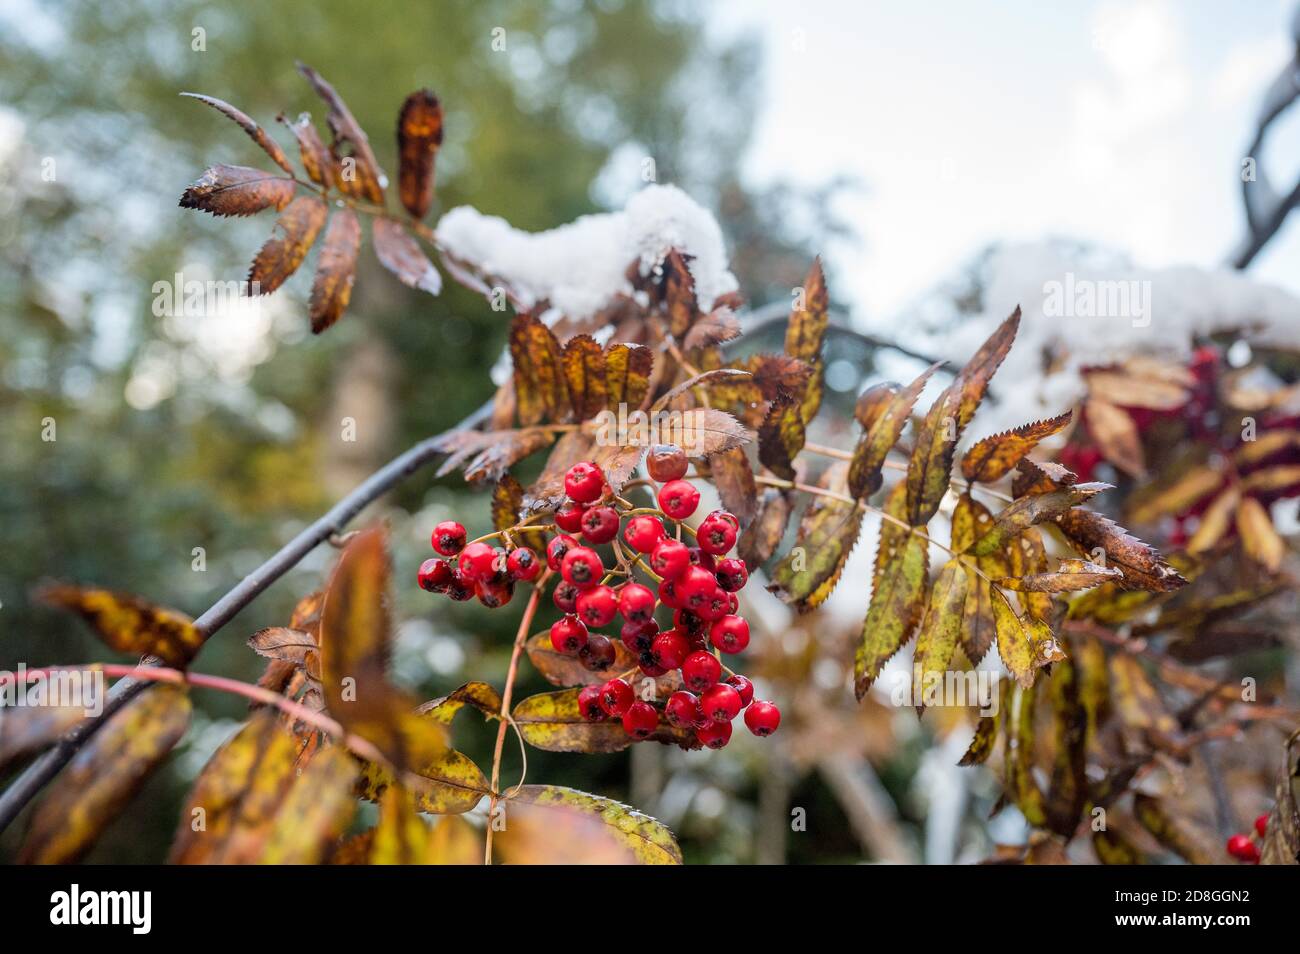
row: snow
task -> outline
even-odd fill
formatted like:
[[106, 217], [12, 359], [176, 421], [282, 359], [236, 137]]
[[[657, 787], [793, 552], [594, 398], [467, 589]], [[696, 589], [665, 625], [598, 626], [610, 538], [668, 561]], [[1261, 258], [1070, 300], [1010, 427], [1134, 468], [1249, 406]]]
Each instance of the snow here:
[[568, 224], [536, 234], [519, 230], [500, 217], [485, 215], [472, 207], [463, 205], [447, 212], [436, 227], [437, 240], [444, 249], [494, 280], [504, 281], [527, 308], [547, 299], [556, 311], [576, 320], [592, 316], [619, 296], [633, 293], [625, 272], [636, 261], [643, 276], [649, 274], [673, 247], [693, 257], [689, 265], [701, 309], [708, 311], [718, 297], [739, 287], [729, 268], [722, 232], [715, 218], [680, 189], [670, 185], [651, 185], [634, 195], [623, 210], [583, 216]]

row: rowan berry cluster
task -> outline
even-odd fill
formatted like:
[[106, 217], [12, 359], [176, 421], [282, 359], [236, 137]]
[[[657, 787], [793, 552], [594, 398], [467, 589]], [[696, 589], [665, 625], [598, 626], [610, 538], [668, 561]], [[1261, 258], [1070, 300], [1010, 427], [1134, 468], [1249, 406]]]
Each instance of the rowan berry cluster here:
[[[657, 489], [656, 506], [638, 507], [612, 492], [601, 469], [591, 461], [574, 464], [564, 477], [565, 500], [553, 513], [553, 526], [527, 527], [529, 531], [553, 532], [542, 557], [526, 546], [511, 545], [510, 534], [492, 534], [506, 541], [506, 548], [481, 540], [467, 543], [465, 527], [453, 521], [440, 522], [431, 536], [434, 549], [446, 559], [429, 559], [419, 569], [420, 587], [463, 601], [475, 596], [490, 608], [509, 602], [516, 582], [536, 580], [544, 565], [559, 577], [551, 596], [563, 616], [550, 627], [550, 641], [557, 652], [577, 658], [587, 670], [600, 673], [612, 668], [618, 655], [612, 637], [597, 630], [618, 624], [618, 638], [637, 660], [637, 668], [579, 692], [578, 707], [588, 721], [620, 720], [625, 731], [636, 740], [648, 739], [659, 730], [661, 717], [674, 727], [692, 732], [702, 745], [721, 749], [731, 738], [733, 720], [744, 710], [744, 721], [753, 734], [766, 737], [778, 729], [781, 714], [774, 703], [754, 700], [751, 681], [723, 666], [722, 657], [743, 652], [750, 640], [749, 624], [739, 613], [737, 594], [749, 580], [745, 561], [727, 555], [738, 541], [739, 521], [724, 509], [707, 514], [692, 531], [685, 523], [699, 507], [700, 493], [685, 477], [688, 459], [679, 447], [659, 444], [647, 455], [647, 470]], [[661, 702], [638, 699], [630, 679], [637, 672], [654, 679], [678, 671], [683, 687]], [[614, 565], [608, 567], [596, 547], [609, 546]], [[635, 579], [638, 569], [654, 587]]]
[[[1227, 840], [1226, 849], [1229, 855], [1241, 861], [1258, 865], [1261, 856], [1256, 839], [1245, 833], [1238, 833], [1233, 835]], [[1255, 820], [1253, 827], [1258, 839], [1262, 840], [1265, 836], [1269, 818], [1268, 814], [1261, 814]]]

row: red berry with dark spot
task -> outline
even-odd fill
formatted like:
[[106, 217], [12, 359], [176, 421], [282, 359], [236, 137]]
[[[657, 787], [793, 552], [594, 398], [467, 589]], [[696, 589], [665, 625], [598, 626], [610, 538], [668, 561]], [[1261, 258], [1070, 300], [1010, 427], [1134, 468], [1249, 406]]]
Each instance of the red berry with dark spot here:
[[1259, 853], [1257, 847], [1248, 835], [1239, 833], [1233, 835], [1228, 839], [1226, 847], [1229, 854], [1239, 860], [1254, 863], [1259, 861]]
[[721, 663], [714, 655], [706, 651], [690, 652], [681, 665], [683, 681], [687, 688], [696, 692], [702, 692], [718, 682], [722, 671]]
[[665, 716], [670, 723], [681, 728], [688, 728], [699, 724], [703, 719], [698, 697], [690, 691], [679, 690], [670, 695], [665, 706]]
[[585, 669], [594, 672], [602, 672], [608, 669], [614, 664], [616, 657], [616, 651], [613, 643], [608, 636], [598, 633], [589, 634], [587, 642], [579, 651], [578, 656]]
[[745, 713], [745, 724], [754, 735], [761, 737], [769, 736], [776, 731], [780, 723], [780, 710], [774, 703], [767, 701], [754, 701], [747, 709]]
[[475, 542], [467, 545], [460, 553], [458, 560], [458, 567], [463, 575], [477, 582], [490, 580], [495, 574], [498, 555], [495, 548], [484, 542]]
[[580, 503], [589, 504], [600, 498], [604, 489], [605, 477], [600, 468], [592, 462], [581, 462], [572, 466], [567, 472], [564, 479], [565, 492], [569, 498]]
[[739, 607], [738, 599], [735, 593], [728, 593], [728, 612], [731, 614], [737, 614]]
[[508, 604], [513, 596], [514, 582], [508, 578], [504, 581], [492, 580], [476, 583], [476, 594], [479, 600], [486, 608], [498, 608]]
[[607, 714], [602, 707], [600, 702], [601, 688], [597, 686], [587, 686], [579, 691], [577, 699], [579, 711], [583, 718], [590, 722], [599, 722], [607, 718]]
[[475, 596], [477, 583], [456, 568], [453, 572], [453, 577], [446, 590], [447, 596], [454, 601], [459, 602], [467, 601]]
[[658, 714], [656, 709], [648, 703], [643, 701], [638, 701], [629, 706], [622, 719], [624, 729], [628, 734], [637, 739], [645, 739], [654, 733], [658, 725]]
[[655, 665], [667, 671], [680, 667], [689, 651], [689, 646], [686, 638], [674, 629], [659, 634], [653, 638], [650, 652]]
[[713, 592], [708, 599], [697, 611], [702, 618], [710, 622], [714, 621], [729, 613], [731, 609], [732, 595], [715, 585]]
[[741, 700], [738, 692], [731, 686], [724, 683], [718, 683], [711, 686], [701, 694], [701, 704], [704, 714], [715, 722], [728, 722], [735, 718], [741, 709]]
[[581, 589], [589, 589], [598, 585], [604, 573], [604, 568], [599, 556], [594, 550], [581, 546], [570, 548], [562, 560], [560, 569], [564, 580]]
[[680, 608], [674, 611], [673, 618], [674, 626], [689, 638], [701, 637], [707, 633], [709, 623], [697, 613], [685, 608]]
[[716, 579], [712, 573], [702, 567], [694, 566], [689, 568], [676, 581], [676, 591], [682, 607], [698, 611], [700, 607], [709, 601], [717, 587]]
[[633, 689], [627, 681], [621, 678], [616, 678], [608, 681], [600, 687], [600, 705], [609, 716], [621, 717], [635, 701]]
[[716, 563], [714, 556], [702, 550], [697, 545], [688, 549], [691, 564], [695, 566], [700, 566], [712, 573], [716, 572]]
[[565, 581], [559, 580], [553, 592], [553, 601], [556, 607], [566, 614], [576, 613], [576, 601], [581, 592], [578, 588]]
[[579, 618], [589, 627], [596, 628], [606, 626], [613, 620], [618, 608], [618, 597], [609, 586], [599, 585], [581, 593], [576, 602], [576, 608]]
[[583, 622], [574, 616], [565, 616], [553, 623], [550, 629], [550, 637], [552, 645], [556, 651], [566, 655], [576, 655], [581, 648], [587, 643], [589, 637], [587, 628]]
[[1254, 827], [1256, 832], [1260, 838], [1264, 838], [1266, 834], [1269, 818], [1267, 813], [1258, 816], [1254, 822]]
[[583, 516], [586, 510], [585, 506], [574, 501], [567, 501], [555, 511], [554, 519], [557, 526], [562, 530], [570, 534], [578, 533], [581, 528]]
[[681, 479], [671, 481], [660, 488], [657, 497], [660, 508], [670, 518], [680, 521], [690, 517], [699, 506], [700, 492], [690, 483]]
[[754, 692], [754, 688], [752, 682], [744, 676], [739, 674], [734, 674], [725, 680], [725, 682], [735, 688], [739, 694], [741, 699], [742, 708], [749, 706], [753, 700]]
[[665, 539], [656, 545], [651, 554], [650, 563], [652, 570], [658, 575], [666, 580], [673, 580], [679, 578], [691, 566], [690, 551], [686, 545], [677, 540]]
[[655, 482], [664, 483], [682, 478], [686, 473], [688, 466], [687, 456], [681, 448], [672, 444], [660, 444], [652, 447], [646, 456], [646, 464], [649, 475]]
[[573, 536], [562, 534], [551, 539], [547, 545], [547, 565], [553, 571], [559, 571], [564, 557], [572, 549], [581, 545]]
[[515, 580], [530, 581], [536, 578], [541, 570], [541, 562], [537, 555], [530, 547], [517, 547], [509, 553], [506, 564], [507, 571]]
[[655, 662], [652, 652], [646, 652], [640, 656], [638, 664], [642, 673], [646, 676], [653, 678], [657, 678], [666, 674], [669, 671]]
[[721, 749], [727, 745], [732, 735], [732, 726], [730, 722], [710, 722], [697, 728], [696, 733], [698, 739], [705, 746], [711, 749]]
[[736, 592], [744, 588], [748, 580], [748, 571], [744, 561], [737, 558], [728, 558], [717, 563], [715, 574], [718, 582], [722, 589], [728, 592]]
[[714, 622], [710, 630], [710, 640], [715, 647], [726, 653], [737, 653], [742, 651], [748, 646], [750, 639], [749, 627], [747, 621], [742, 617], [729, 614]]
[[640, 515], [630, 519], [623, 532], [624, 540], [635, 550], [640, 553], [649, 554], [653, 552], [661, 541], [665, 539], [666, 532], [661, 521], [652, 515]]
[[595, 545], [604, 544], [615, 538], [619, 530], [620, 520], [618, 513], [611, 507], [602, 505], [588, 508], [583, 515], [582, 519], [581, 532], [584, 540]]
[[628, 623], [638, 623], [652, 619], [656, 604], [655, 593], [645, 586], [637, 583], [628, 583], [621, 588], [618, 598], [618, 611]]
[[459, 553], [465, 546], [467, 538], [467, 532], [463, 525], [455, 521], [442, 521], [435, 526], [431, 536], [431, 544], [436, 551], [445, 556], [452, 556]]
[[627, 648], [638, 655], [649, 651], [654, 638], [659, 632], [658, 623], [651, 619], [640, 623], [627, 623], [621, 628], [620, 635], [622, 641]]
[[697, 531], [697, 544], [702, 551], [715, 555], [721, 555], [729, 551], [735, 544], [738, 533], [736, 524], [721, 517], [716, 512], [702, 521]]
[[442, 592], [451, 584], [453, 577], [453, 569], [447, 561], [434, 558], [422, 562], [417, 575], [417, 581], [420, 588], [430, 592]]
[[681, 608], [681, 601], [677, 589], [676, 580], [666, 580], [660, 583], [657, 592], [659, 601], [666, 606], [673, 609]]

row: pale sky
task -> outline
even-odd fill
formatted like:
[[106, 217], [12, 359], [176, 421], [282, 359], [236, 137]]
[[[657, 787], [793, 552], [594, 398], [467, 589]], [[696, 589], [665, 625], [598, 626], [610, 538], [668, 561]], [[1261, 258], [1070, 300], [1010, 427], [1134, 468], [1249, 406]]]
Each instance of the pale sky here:
[[[1032, 0], [891, 2], [733, 0], [716, 5], [713, 28], [722, 36], [739, 29], [758, 29], [764, 41], [763, 102], [746, 174], [758, 182], [782, 177], [813, 184], [845, 172], [861, 180], [865, 189], [844, 204], [860, 231], [861, 245], [828, 249], [848, 298], [868, 325], [881, 324], [991, 241], [1073, 236], [1124, 250], [1141, 266], [1219, 265], [1242, 235], [1240, 168], [1263, 92], [1289, 58], [1293, 0], [1036, 2]], [[1300, 212], [1253, 265], [1252, 274], [1300, 292]], [[1288, 190], [1300, 168], [1299, 107], [1268, 144], [1275, 183]]]

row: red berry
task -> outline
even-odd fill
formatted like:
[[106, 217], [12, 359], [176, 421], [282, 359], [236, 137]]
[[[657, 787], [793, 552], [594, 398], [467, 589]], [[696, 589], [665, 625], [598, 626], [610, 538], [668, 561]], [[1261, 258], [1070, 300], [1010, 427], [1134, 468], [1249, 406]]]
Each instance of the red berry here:
[[464, 574], [460, 569], [456, 567], [453, 571], [452, 581], [448, 584], [446, 591], [448, 597], [454, 601], [461, 602], [466, 601], [475, 596], [477, 583]]
[[547, 545], [547, 565], [553, 571], [560, 570], [563, 559], [570, 549], [580, 546], [578, 539], [566, 534], [560, 534], [551, 539]]
[[677, 540], [665, 539], [656, 545], [651, 554], [650, 563], [652, 570], [658, 575], [666, 580], [674, 580], [681, 576], [691, 565], [690, 552], [686, 545]]
[[735, 593], [728, 593], [728, 613], [735, 614], [738, 612], [739, 604], [737, 597]]
[[608, 636], [598, 633], [589, 634], [587, 642], [578, 652], [579, 659], [586, 670], [594, 672], [603, 672], [612, 666], [616, 658], [616, 651], [613, 643]]
[[745, 713], [745, 724], [754, 735], [761, 737], [769, 736], [776, 731], [780, 723], [780, 712], [778, 707], [773, 703], [766, 701], [754, 701], [747, 709]]
[[698, 611], [712, 596], [714, 591], [718, 588], [714, 575], [703, 567], [691, 566], [676, 581], [675, 591], [679, 598], [682, 607]]
[[495, 574], [497, 569], [496, 564], [498, 555], [495, 548], [484, 542], [471, 543], [462, 550], [458, 559], [458, 566], [463, 575], [477, 582], [490, 580]]
[[635, 701], [632, 687], [627, 681], [621, 678], [616, 678], [608, 681], [600, 687], [600, 705], [609, 716], [621, 717]]
[[537, 555], [530, 547], [517, 547], [509, 553], [506, 565], [507, 571], [515, 580], [530, 581], [536, 578], [541, 570], [541, 562]]
[[683, 680], [688, 689], [698, 692], [703, 691], [718, 682], [722, 670], [721, 663], [714, 655], [706, 651], [696, 651], [689, 654], [682, 663], [681, 667]]
[[736, 689], [724, 683], [716, 683], [704, 691], [701, 695], [701, 704], [704, 714], [715, 722], [732, 721], [741, 710], [741, 698]]
[[587, 686], [579, 691], [577, 699], [579, 711], [583, 718], [591, 722], [601, 722], [608, 716], [600, 704], [601, 686]]
[[584, 623], [575, 616], [564, 616], [550, 627], [550, 636], [551, 642], [556, 651], [566, 655], [575, 655], [588, 641], [588, 630]]
[[737, 558], [729, 558], [718, 562], [715, 573], [719, 585], [723, 590], [734, 593], [744, 588], [748, 580], [748, 571], [744, 561]]
[[576, 587], [566, 581], [560, 580], [553, 591], [553, 601], [556, 607], [566, 614], [576, 613], [576, 600], [581, 591]]
[[725, 680], [726, 683], [734, 687], [740, 695], [742, 707], [748, 707], [753, 700], [754, 690], [752, 682], [747, 678], [739, 674], [734, 674]]
[[586, 509], [583, 505], [573, 501], [566, 501], [554, 514], [555, 523], [562, 530], [571, 534], [580, 532], [583, 516]]
[[652, 641], [650, 653], [656, 666], [667, 671], [680, 667], [689, 651], [689, 647], [686, 637], [674, 629], [659, 633]]
[[513, 595], [514, 587], [514, 581], [508, 578], [503, 581], [494, 579], [477, 583], [476, 594], [480, 602], [488, 608], [498, 608], [509, 603]]
[[721, 588], [715, 585], [714, 590], [703, 605], [697, 611], [702, 619], [712, 622], [728, 614], [731, 610], [733, 595], [728, 593]]
[[674, 626], [689, 638], [702, 637], [707, 631], [709, 622], [705, 620], [697, 613], [684, 607], [674, 610], [673, 619]]
[[591, 462], [580, 462], [572, 466], [567, 472], [564, 479], [565, 492], [570, 499], [588, 505], [601, 497], [605, 481], [604, 474], [598, 466]]
[[665, 580], [660, 583], [657, 592], [659, 601], [664, 605], [674, 609], [680, 608], [681, 602], [678, 594], [675, 580]]
[[618, 608], [618, 598], [611, 587], [604, 585], [599, 585], [581, 593], [578, 597], [576, 603], [577, 614], [588, 627], [602, 627], [608, 625], [613, 620]]
[[679, 690], [670, 695], [665, 706], [665, 715], [669, 722], [678, 727], [685, 728], [695, 726], [703, 720], [698, 697], [690, 691]]
[[679, 479], [668, 482], [660, 488], [657, 497], [661, 510], [672, 519], [680, 521], [690, 517], [698, 507], [700, 496], [699, 491], [689, 482]]
[[651, 678], [658, 678], [666, 674], [669, 670], [656, 663], [652, 652], [646, 652], [639, 657], [638, 665], [643, 674]]
[[460, 552], [466, 544], [467, 534], [465, 527], [457, 521], [442, 521], [435, 526], [431, 536], [431, 544], [436, 551], [445, 556], [451, 556]]
[[729, 721], [719, 722], [711, 721], [705, 725], [698, 727], [696, 731], [697, 738], [705, 746], [711, 749], [720, 749], [726, 746], [732, 735], [732, 726]]
[[417, 575], [417, 582], [421, 589], [432, 592], [443, 592], [453, 580], [453, 570], [448, 561], [432, 558], [422, 562]]
[[637, 701], [631, 705], [623, 715], [623, 726], [626, 733], [637, 739], [644, 739], [652, 735], [658, 725], [658, 714], [655, 708], [647, 702]]
[[728, 523], [738, 530], [740, 527], [739, 519], [733, 514], [726, 510], [721, 509], [710, 512], [706, 517], [705, 520], [719, 520]]
[[617, 535], [620, 523], [619, 514], [611, 507], [602, 505], [588, 508], [583, 515], [581, 532], [585, 541], [597, 545], [607, 543]]
[[655, 594], [646, 586], [636, 583], [628, 583], [621, 588], [618, 599], [618, 610], [625, 620], [630, 623], [643, 622], [652, 618], [656, 604]]
[[562, 560], [560, 569], [564, 580], [581, 589], [588, 589], [598, 585], [604, 573], [604, 568], [599, 556], [594, 550], [581, 546], [570, 548]]
[[659, 632], [658, 623], [651, 619], [646, 621], [637, 623], [631, 622], [625, 623], [620, 632], [621, 640], [627, 648], [638, 655], [648, 652], [654, 638]]
[[655, 482], [664, 483], [679, 479], [685, 475], [688, 465], [687, 456], [681, 448], [672, 444], [660, 444], [652, 447], [646, 456], [646, 464], [649, 475]]
[[714, 556], [702, 550], [697, 545], [688, 549], [691, 564], [695, 566], [700, 566], [712, 573], [716, 573], [716, 563]]
[[1255, 862], [1259, 861], [1259, 852], [1253, 841], [1245, 834], [1240, 833], [1232, 835], [1228, 840], [1226, 847], [1229, 854], [1242, 861]]
[[737, 653], [742, 651], [748, 646], [750, 639], [749, 627], [747, 621], [742, 617], [734, 615], [727, 615], [714, 622], [710, 629], [710, 640], [715, 647], [726, 653]]
[[1256, 832], [1260, 838], [1265, 838], [1269, 819], [1268, 813], [1257, 816], [1254, 822], [1254, 827]]
[[640, 515], [630, 519], [624, 530], [624, 540], [635, 550], [640, 553], [647, 554], [652, 553], [660, 542], [665, 539], [665, 530], [661, 521], [650, 515]]
[[702, 551], [715, 555], [720, 555], [729, 551], [735, 544], [738, 532], [736, 524], [721, 517], [715, 512], [702, 521], [697, 531], [697, 544]]

